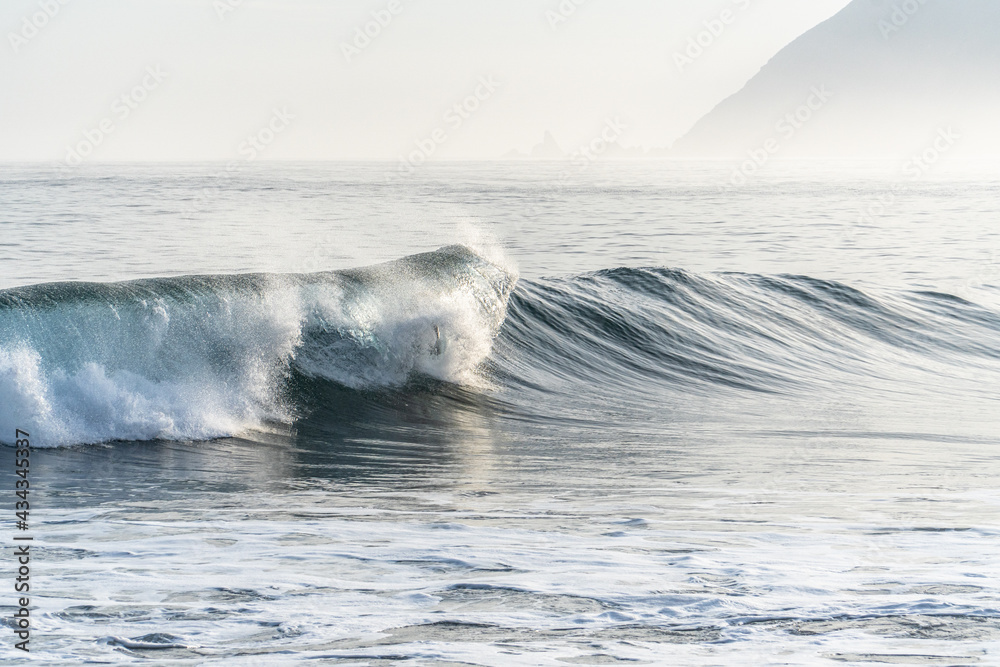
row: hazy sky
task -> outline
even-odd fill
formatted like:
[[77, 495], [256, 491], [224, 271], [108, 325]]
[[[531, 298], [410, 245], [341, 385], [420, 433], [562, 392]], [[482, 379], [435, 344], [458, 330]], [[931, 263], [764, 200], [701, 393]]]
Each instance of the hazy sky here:
[[[782, 46], [847, 5], [848, 0], [616, 0], [374, 0], [3, 0], [0, 17], [4, 38], [0, 51], [0, 160], [65, 160], [71, 147], [93, 160], [377, 159], [393, 160], [420, 144], [437, 159], [496, 158], [512, 149], [529, 150], [549, 129], [565, 150], [598, 136], [609, 120], [622, 126], [621, 144], [648, 147], [667, 146], [717, 103], [740, 88]], [[681, 68], [675, 56], [700, 35], [704, 50]], [[367, 27], [374, 37], [357, 37]]]

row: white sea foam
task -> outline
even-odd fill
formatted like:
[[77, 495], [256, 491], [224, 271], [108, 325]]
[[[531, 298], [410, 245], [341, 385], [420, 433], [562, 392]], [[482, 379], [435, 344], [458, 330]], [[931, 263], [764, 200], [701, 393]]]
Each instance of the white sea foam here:
[[[0, 439], [17, 427], [32, 433], [36, 447], [132, 439], [203, 439], [235, 433], [285, 415], [274, 391], [299, 340], [295, 304], [286, 302], [277, 293], [261, 298], [224, 295], [210, 303], [200, 300], [204, 310], [183, 305], [143, 304], [138, 307], [102, 305], [57, 309], [39, 314], [41, 329], [53, 338], [35, 337], [10, 346], [0, 343], [0, 384], [4, 393], [0, 410]], [[75, 330], [80, 333], [72, 343], [60, 338]]]
[[236, 434], [275, 421], [289, 421], [294, 413], [284, 388], [288, 374], [295, 371], [357, 389], [399, 387], [418, 374], [457, 384], [477, 383], [476, 370], [488, 354], [498, 326], [502, 322], [508, 287], [497, 288], [480, 270], [495, 268], [465, 248], [457, 254], [462, 261], [441, 267], [442, 257], [425, 256], [433, 271], [424, 276], [420, 266], [392, 265], [342, 281], [337, 273], [320, 276], [256, 276], [244, 283], [181, 278], [144, 286], [143, 299], [130, 287], [68, 297], [59, 285], [52, 289], [61, 296], [54, 308], [10, 309], [0, 314], [0, 383], [0, 441], [19, 428], [31, 432], [37, 447], [124, 440], [199, 440]]
[[397, 387], [406, 383], [415, 372], [440, 380], [457, 384], [477, 384], [476, 370], [489, 353], [495, 331], [494, 323], [484, 316], [474, 294], [457, 288], [451, 293], [414, 295], [400, 292], [364, 303], [345, 304], [341, 294], [318, 294], [307, 306], [304, 328], [307, 343], [297, 349], [293, 365], [307, 375], [330, 380], [351, 388]]

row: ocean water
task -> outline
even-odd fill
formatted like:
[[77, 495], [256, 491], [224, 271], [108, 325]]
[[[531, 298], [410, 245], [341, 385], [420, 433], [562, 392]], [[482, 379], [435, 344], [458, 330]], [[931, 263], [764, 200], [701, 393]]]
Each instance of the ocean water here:
[[[906, 181], [894, 165], [811, 163], [773, 165], [741, 187], [729, 187], [733, 164], [638, 162], [568, 166], [556, 163], [432, 164], [406, 175], [386, 164], [102, 165], [66, 172], [43, 165], [0, 166], [0, 441], [9, 444], [16, 428], [32, 432], [32, 660], [41, 664], [654, 665], [1000, 665], [1000, 171], [973, 164]], [[3, 576], [12, 578], [13, 512], [4, 517]], [[29, 662], [3, 628], [2, 659]], [[13, 448], [0, 480], [13, 499]], [[0, 607], [9, 626], [15, 598], [9, 590]]]

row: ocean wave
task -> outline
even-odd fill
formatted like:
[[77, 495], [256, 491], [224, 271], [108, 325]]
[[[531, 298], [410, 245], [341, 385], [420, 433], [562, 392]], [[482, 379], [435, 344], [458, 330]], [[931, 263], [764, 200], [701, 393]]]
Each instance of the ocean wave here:
[[947, 380], [981, 382], [982, 375], [1000, 373], [1000, 313], [951, 295], [929, 292], [879, 290], [873, 294], [841, 283], [804, 276], [773, 276], [733, 273], [703, 275], [667, 268], [620, 268], [560, 279], [522, 282], [510, 303], [508, 319], [496, 349], [497, 374], [508, 384], [523, 388], [552, 390], [569, 387], [572, 392], [582, 384], [626, 389], [631, 393], [702, 390], [715, 393], [723, 389], [772, 393], [794, 393], [809, 387], [826, 386], [853, 390], [883, 387], [898, 391], [901, 383], [938, 385]]
[[319, 403], [355, 393], [426, 391], [428, 381], [472, 391], [500, 387], [505, 410], [532, 412], [541, 394], [641, 396], [674, 392], [794, 394], [818, 388], [900, 394], [943, 391], [942, 386], [965, 387], [956, 393], [980, 392], [1000, 375], [1000, 313], [947, 294], [883, 290], [867, 292], [838, 282], [807, 277], [696, 273], [666, 268], [616, 268], [573, 277], [521, 281], [502, 258], [488, 259], [465, 246], [451, 246], [371, 268], [302, 275], [189, 276], [103, 284], [65, 282], [0, 291], [0, 442], [19, 428], [33, 433], [33, 442], [52, 446], [122, 440], [211, 439], [296, 421]]
[[419, 376], [459, 384], [476, 383], [478, 371], [504, 318], [508, 297], [517, 279], [513, 271], [463, 246], [453, 246], [369, 268], [303, 275], [192, 276], [113, 283], [57, 283], [0, 291], [0, 440], [8, 442], [16, 427], [30, 432], [37, 445], [86, 444], [117, 440], [181, 439], [201, 441], [296, 418], [299, 406], [287, 387], [292, 376], [320, 379], [358, 390], [398, 387]]

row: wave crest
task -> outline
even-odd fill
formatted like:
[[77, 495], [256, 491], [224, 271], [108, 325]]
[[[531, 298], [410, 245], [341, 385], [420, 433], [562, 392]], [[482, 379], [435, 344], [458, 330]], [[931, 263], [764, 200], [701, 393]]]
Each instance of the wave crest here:
[[517, 276], [462, 246], [454, 246], [365, 269], [304, 275], [195, 276], [109, 284], [63, 283], [0, 291], [0, 441], [17, 428], [33, 431], [33, 442], [49, 445], [83, 444], [114, 440], [203, 439], [224, 436], [293, 418], [296, 407], [285, 391], [289, 374], [299, 373], [359, 389], [400, 386], [419, 374], [454, 383], [473, 383], [503, 318]]

